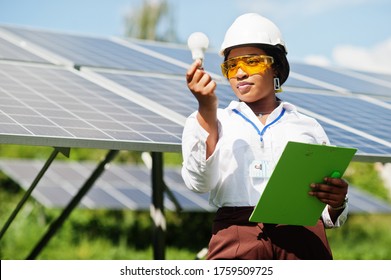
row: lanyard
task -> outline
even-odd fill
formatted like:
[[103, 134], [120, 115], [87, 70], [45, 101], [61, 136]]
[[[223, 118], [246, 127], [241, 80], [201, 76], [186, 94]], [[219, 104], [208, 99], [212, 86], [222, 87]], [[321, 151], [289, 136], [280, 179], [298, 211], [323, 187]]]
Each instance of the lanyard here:
[[243, 114], [236, 109], [233, 109], [231, 110], [240, 116], [246, 121], [250, 123], [255, 129], [260, 137], [260, 140], [263, 148], [263, 136], [268, 128], [272, 125], [276, 123], [284, 114], [285, 112], [285, 108], [282, 108], [282, 110], [279, 116], [273, 121], [265, 126], [264, 127], [261, 132], [259, 129], [252, 121]]

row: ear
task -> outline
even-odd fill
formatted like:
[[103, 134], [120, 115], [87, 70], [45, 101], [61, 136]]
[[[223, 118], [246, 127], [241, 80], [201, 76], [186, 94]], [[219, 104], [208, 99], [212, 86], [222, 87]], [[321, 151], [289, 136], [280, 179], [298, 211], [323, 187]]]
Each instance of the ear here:
[[277, 63], [275, 59], [274, 62], [272, 65], [273, 73], [274, 77], [278, 77], [280, 76], [279, 74], [278, 67], [278, 65], [279, 67], [278, 62]]

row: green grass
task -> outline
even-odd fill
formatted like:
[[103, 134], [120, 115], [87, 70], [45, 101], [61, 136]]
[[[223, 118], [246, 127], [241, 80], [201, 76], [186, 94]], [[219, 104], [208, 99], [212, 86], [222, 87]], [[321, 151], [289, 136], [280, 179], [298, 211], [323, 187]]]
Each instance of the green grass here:
[[[36, 259], [87, 260], [148, 260], [153, 259], [152, 241], [152, 227], [148, 212], [143, 212], [96, 210], [76, 209]], [[341, 228], [326, 230], [335, 259], [346, 260], [391, 260], [391, 215], [351, 215], [345, 225]], [[58, 216], [61, 210], [45, 209], [35, 202], [28, 202], [19, 214], [0, 242], [0, 259], [25, 259], [46, 231], [50, 222]], [[179, 214], [167, 212], [168, 229], [166, 239], [166, 259], [173, 260], [193, 260], [196, 255], [208, 242], [212, 215], [196, 213], [187, 213]], [[13, 205], [18, 195], [3, 194], [2, 199], [6, 198], [7, 203], [2, 203], [0, 208], [1, 216], [0, 222], [2, 226], [10, 211], [9, 207], [5, 212], [4, 205]]]

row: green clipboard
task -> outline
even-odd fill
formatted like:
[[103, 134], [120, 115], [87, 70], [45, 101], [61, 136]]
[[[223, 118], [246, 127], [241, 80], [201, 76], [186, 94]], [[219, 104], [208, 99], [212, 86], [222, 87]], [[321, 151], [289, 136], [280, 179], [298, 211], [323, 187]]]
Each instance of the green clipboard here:
[[293, 142], [288, 142], [271, 176], [259, 201], [255, 207], [249, 220], [253, 222], [294, 225], [312, 226], [316, 224], [325, 206], [325, 204], [308, 194], [311, 183], [323, 182], [323, 177], [330, 176], [334, 172], [339, 172], [342, 177], [357, 150], [358, 149], [352, 148]]

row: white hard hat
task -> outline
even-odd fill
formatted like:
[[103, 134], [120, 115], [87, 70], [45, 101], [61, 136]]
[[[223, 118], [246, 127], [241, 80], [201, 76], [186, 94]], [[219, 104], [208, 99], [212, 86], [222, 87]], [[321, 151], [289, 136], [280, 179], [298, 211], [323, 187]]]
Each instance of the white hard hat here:
[[287, 50], [279, 29], [273, 22], [266, 18], [255, 13], [248, 13], [240, 16], [236, 19], [226, 32], [224, 40], [221, 46], [220, 53], [223, 56], [226, 49], [236, 46], [250, 44], [262, 44], [275, 46], [280, 45], [285, 53], [287, 53]]
[[266, 18], [255, 13], [248, 13], [238, 17], [229, 28], [226, 33], [224, 40], [221, 46], [220, 53], [226, 60], [228, 54], [227, 50], [238, 46], [249, 45], [260, 45], [261, 47], [266, 53], [274, 58], [273, 68], [275, 69], [277, 77], [280, 79], [281, 86], [286, 81], [289, 75], [290, 69], [289, 63], [286, 56], [287, 52], [286, 46], [279, 29], [273, 22]]

